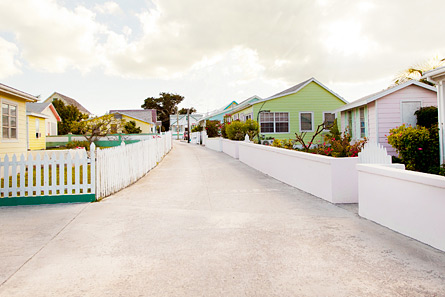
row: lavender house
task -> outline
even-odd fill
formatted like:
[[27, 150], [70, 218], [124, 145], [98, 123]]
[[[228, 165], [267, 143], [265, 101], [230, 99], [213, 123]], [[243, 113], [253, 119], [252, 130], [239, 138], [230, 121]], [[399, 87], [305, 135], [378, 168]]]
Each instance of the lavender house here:
[[435, 87], [413, 80], [370, 95], [354, 101], [335, 110], [337, 116], [337, 120], [343, 133], [347, 128], [350, 132], [353, 140], [363, 139], [365, 136], [370, 141], [379, 143], [385, 147], [390, 155], [397, 155], [395, 149], [387, 143], [387, 135], [389, 135], [389, 130], [400, 126], [403, 124], [416, 126], [416, 117], [413, 113], [421, 107], [430, 106], [437, 106], [437, 96]]

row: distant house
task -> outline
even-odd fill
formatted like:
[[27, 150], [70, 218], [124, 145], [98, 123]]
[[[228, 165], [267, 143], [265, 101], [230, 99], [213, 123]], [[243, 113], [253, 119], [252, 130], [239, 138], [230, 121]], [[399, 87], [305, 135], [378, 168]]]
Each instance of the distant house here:
[[27, 149], [31, 151], [34, 150], [46, 150], [46, 127], [45, 122], [49, 117], [41, 113], [33, 112], [28, 110], [28, 105], [26, 114], [27, 116], [27, 129], [28, 133], [27, 144]]
[[203, 116], [204, 115], [200, 114], [194, 113], [189, 115], [189, 119], [188, 120], [187, 115], [170, 115], [170, 130], [172, 133], [172, 137], [176, 139], [177, 138], [178, 138], [182, 139], [184, 136], [184, 132], [189, 130], [187, 128], [190, 121], [190, 130], [192, 130], [195, 126], [199, 125], [199, 122]]
[[290, 88], [264, 99], [249, 102], [244, 106], [238, 106], [232, 111], [231, 118], [232, 121], [237, 120], [243, 121], [251, 119], [259, 122], [260, 128], [260, 134], [267, 138], [286, 139], [295, 139], [295, 133], [306, 132], [305, 139], [310, 139], [315, 131], [318, 125], [326, 121], [333, 122], [335, 117], [331, 110], [344, 105], [347, 103], [342, 97], [335, 93], [313, 77]]
[[1, 133], [0, 157], [3, 158], [7, 154], [17, 154], [26, 153], [27, 149], [27, 145], [26, 102], [36, 102], [38, 99], [34, 96], [24, 92], [2, 84], [0, 84], [1, 116], [2, 114], [1, 121], [2, 126]]
[[27, 113], [32, 113], [44, 115], [46, 116], [45, 125], [46, 132], [45, 135], [49, 136], [58, 134], [57, 123], [61, 121], [61, 119], [59, 115], [51, 102], [42, 102], [40, 103], [27, 103], [26, 106]]
[[334, 113], [338, 114], [339, 122], [342, 132], [349, 131], [353, 140], [362, 139], [366, 137], [370, 141], [379, 143], [387, 149], [388, 153], [395, 156], [397, 154], [395, 150], [387, 141], [387, 135], [389, 135], [389, 130], [405, 124], [407, 125], [416, 126], [416, 117], [413, 113], [421, 107], [430, 106], [437, 106], [436, 88], [426, 84], [413, 80], [407, 82], [367, 96], [352, 102], [333, 111]]
[[134, 110], [110, 110], [108, 114], [114, 114], [114, 117], [118, 119], [122, 119], [128, 122], [133, 120], [136, 124], [136, 127], [139, 127], [142, 131], [142, 133], [156, 133], [156, 114], [157, 114], [155, 109], [136, 109]]
[[77, 101], [74, 99], [64, 95], [57, 92], [55, 92], [44, 101], [45, 103], [50, 102], [51, 102], [56, 99], [58, 99], [65, 103], [65, 105], [71, 105], [77, 107], [79, 110], [81, 112], [89, 117], [93, 114], [84, 107]]
[[224, 118], [225, 115], [229, 113], [235, 108], [239, 105], [238, 104], [236, 101], [232, 101], [230, 104], [226, 105], [221, 108], [210, 112], [202, 117], [200, 121], [201, 123], [205, 123], [206, 120], [216, 120], [222, 122], [223, 122]]

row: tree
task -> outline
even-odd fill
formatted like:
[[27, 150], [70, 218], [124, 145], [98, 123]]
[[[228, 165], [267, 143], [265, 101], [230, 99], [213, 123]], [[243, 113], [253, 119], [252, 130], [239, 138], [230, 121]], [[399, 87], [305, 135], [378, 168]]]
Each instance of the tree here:
[[100, 137], [102, 137], [122, 131], [125, 124], [125, 120], [120, 119], [116, 119], [113, 114], [110, 114], [98, 117], [77, 123], [75, 126], [90, 144], [95, 141]]
[[142, 132], [141, 128], [140, 127], [136, 127], [136, 122], [134, 121], [128, 121], [124, 126], [124, 132], [127, 134], [138, 134]]
[[170, 115], [174, 113], [176, 109], [178, 104], [184, 100], [184, 97], [180, 95], [162, 92], [158, 98], [150, 97], [144, 100], [144, 104], [141, 105], [142, 108], [147, 109], [156, 109], [159, 119], [162, 123], [162, 127], [164, 127], [165, 131], [169, 131], [170, 121]]
[[193, 107], [192, 107], [188, 109], [186, 108], [181, 108], [178, 112], [178, 114], [182, 115], [186, 115], [189, 110], [189, 114], [195, 113], [197, 110]]
[[78, 126], [77, 124], [81, 121], [88, 118], [88, 116], [79, 111], [77, 107], [71, 105], [67, 105], [62, 101], [58, 99], [54, 99], [52, 103], [55, 108], [61, 119], [61, 122], [58, 122], [58, 135], [64, 135], [70, 133], [79, 134]]
[[394, 79], [393, 84], [396, 85], [402, 84], [410, 80], [417, 80], [424, 83], [431, 85], [435, 85], [433, 83], [421, 78], [426, 71], [432, 70], [445, 65], [445, 59], [441, 59], [437, 56], [423, 63], [418, 64], [410, 67], [409, 68], [398, 73]]

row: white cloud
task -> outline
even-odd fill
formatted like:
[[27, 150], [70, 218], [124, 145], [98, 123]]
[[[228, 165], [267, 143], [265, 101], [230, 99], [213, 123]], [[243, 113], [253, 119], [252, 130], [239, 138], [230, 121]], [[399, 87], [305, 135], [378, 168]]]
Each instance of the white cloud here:
[[13, 43], [9, 42], [6, 40], [0, 37], [0, 80], [10, 76], [21, 73], [20, 67], [20, 63], [17, 58], [18, 50], [17, 46]]
[[111, 1], [107, 1], [102, 4], [96, 4], [94, 7], [94, 8], [98, 13], [105, 14], [114, 14], [123, 13], [123, 12], [119, 5], [115, 2]]

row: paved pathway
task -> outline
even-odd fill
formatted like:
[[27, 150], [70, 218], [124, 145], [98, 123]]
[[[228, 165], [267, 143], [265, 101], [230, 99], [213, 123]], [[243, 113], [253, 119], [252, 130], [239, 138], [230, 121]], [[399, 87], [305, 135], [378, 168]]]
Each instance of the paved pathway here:
[[357, 216], [354, 212], [331, 204], [275, 180], [246, 166], [224, 154], [211, 151], [204, 148], [175, 142], [174, 148], [158, 167], [134, 185], [98, 203], [69, 205], [35, 206], [0, 208], [0, 296], [261, 296], [445, 296], [445, 254]]

